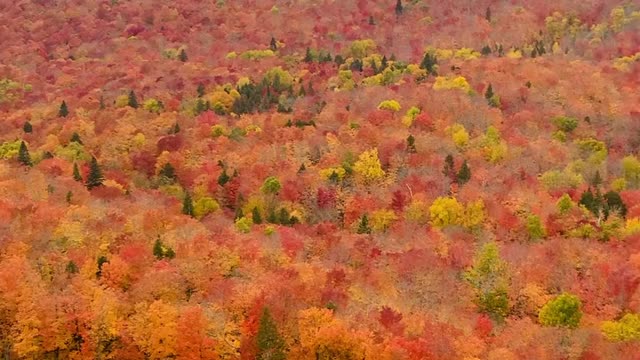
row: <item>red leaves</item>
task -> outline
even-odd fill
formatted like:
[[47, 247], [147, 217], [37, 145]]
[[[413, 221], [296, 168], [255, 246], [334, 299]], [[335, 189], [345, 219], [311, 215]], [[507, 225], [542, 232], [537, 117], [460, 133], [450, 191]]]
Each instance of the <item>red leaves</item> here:
[[167, 151], [177, 151], [181, 148], [183, 144], [183, 140], [181, 136], [177, 135], [169, 135], [163, 137], [158, 140], [157, 144], [158, 152]]
[[477, 335], [483, 338], [484, 338], [490, 335], [493, 329], [493, 323], [491, 319], [485, 314], [482, 314], [477, 318], [475, 326], [475, 331]]
[[322, 209], [325, 208], [332, 207], [335, 205], [336, 197], [336, 193], [334, 189], [321, 187], [317, 191], [317, 206]]

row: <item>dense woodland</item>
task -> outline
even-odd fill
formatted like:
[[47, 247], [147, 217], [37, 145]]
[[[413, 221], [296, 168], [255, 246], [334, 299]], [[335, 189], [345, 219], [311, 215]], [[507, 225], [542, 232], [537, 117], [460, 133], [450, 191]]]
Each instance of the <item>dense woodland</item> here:
[[636, 359], [640, 358], [640, 5], [637, 1], [272, 0], [158, 1], [21, 0], [0, 2], [0, 353], [3, 359], [342, 359], [346, 360], [447, 359]]

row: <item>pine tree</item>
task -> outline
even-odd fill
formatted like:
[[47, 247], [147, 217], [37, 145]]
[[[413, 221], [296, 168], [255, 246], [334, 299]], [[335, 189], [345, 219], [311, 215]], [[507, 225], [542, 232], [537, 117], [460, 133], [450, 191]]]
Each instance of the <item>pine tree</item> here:
[[411, 153], [416, 153], [417, 151], [416, 147], [415, 146], [415, 138], [412, 136], [414, 135], [409, 135], [407, 139], [407, 151]]
[[169, 184], [175, 183], [176, 179], [177, 181], [177, 176], [175, 172], [175, 168], [170, 163], [166, 163], [161, 169], [158, 174], [160, 178], [161, 182]]
[[69, 274], [73, 274], [78, 273], [79, 270], [77, 265], [74, 262], [70, 260], [67, 264], [65, 268], [65, 271]]
[[272, 36], [270, 43], [270, 49], [275, 52], [276, 50], [277, 52], [277, 42], [275, 38], [273, 37]]
[[489, 84], [485, 92], [485, 97], [487, 100], [491, 100], [491, 99], [494, 95], [493, 89], [492, 88], [492, 84]]
[[153, 254], [156, 258], [156, 259], [160, 260], [163, 258], [164, 254], [162, 243], [159, 237], [155, 241], [153, 249]]
[[382, 71], [388, 67], [388, 61], [386, 57], [387, 56], [383, 56], [382, 60], [381, 61], [381, 66], [380, 71]]
[[395, 7], [395, 11], [396, 15], [401, 15], [403, 12], [403, 7], [402, 2], [401, 0], [397, 0], [396, 6]]
[[451, 179], [453, 179], [455, 173], [454, 164], [454, 160], [452, 155], [448, 154], [445, 159], [445, 164], [442, 171], [445, 176]]
[[183, 49], [182, 48], [179, 54], [179, 60], [182, 62], [186, 62], [188, 59], [188, 57], [185, 50]]
[[67, 105], [65, 101], [63, 101], [60, 106], [58, 116], [61, 117], [67, 117], [69, 113]]
[[370, 234], [371, 232], [371, 228], [369, 224], [368, 215], [364, 214], [361, 218], [360, 222], [359, 222], [357, 230], [357, 234]]
[[598, 169], [596, 172], [591, 182], [592, 186], [593, 186], [596, 188], [598, 188], [603, 182], [603, 180]]
[[491, 22], [491, 11], [490, 7], [487, 7], [486, 10], [485, 15], [485, 19], [489, 22]]
[[481, 50], [481, 54], [486, 56], [492, 53], [492, 51], [489, 45], [485, 45]]
[[305, 56], [304, 61], [305, 62], [309, 63], [313, 61], [313, 57], [311, 51], [309, 47], [307, 47]]
[[74, 162], [73, 169], [73, 178], [75, 181], [82, 182], [83, 180], [78, 167], [77, 163]]
[[203, 84], [201, 83], [199, 83], [197, 89], [197, 93], [199, 98], [203, 97], [205, 94], [205, 88]]
[[373, 16], [370, 16], [369, 19], [368, 24], [372, 26], [376, 25]]
[[304, 163], [302, 163], [298, 170], [298, 173], [301, 173], [305, 171], [306, 169], [306, 167]]
[[182, 212], [184, 215], [188, 215], [192, 217], [194, 216], [194, 211], [193, 202], [191, 197], [189, 193], [187, 192], [184, 197], [183, 204]]
[[79, 144], [83, 145], [83, 143], [78, 133], [76, 132], [74, 132], [71, 137], [70, 140], [70, 142], [75, 142]]
[[129, 93], [128, 98], [128, 106], [133, 107], [131, 108], [137, 109], [139, 106], [139, 104], [136, 96], [134, 91], [132, 89]]
[[27, 166], [31, 166], [33, 165], [28, 150], [24, 141], [21, 141], [18, 156], [18, 161], [22, 164]]
[[23, 126], [23, 131], [26, 133], [32, 133], [32, 126], [29, 121], [26, 121]]
[[284, 350], [285, 350], [285, 343], [279, 334], [275, 323], [268, 308], [265, 308], [259, 322], [258, 332], [256, 338], [258, 350], [257, 357], [258, 360], [283, 360], [286, 358]]
[[226, 171], [226, 169], [224, 169], [222, 173], [219, 176], [217, 181], [220, 186], [224, 186], [230, 179]]
[[459, 185], [463, 185], [467, 183], [470, 179], [471, 177], [471, 173], [470, 169], [466, 160], [465, 160], [457, 174], [457, 182]]
[[106, 263], [108, 263], [108, 259], [104, 256], [100, 256], [97, 260], [98, 269], [96, 273], [96, 277], [99, 278], [101, 277], [102, 273], [102, 266]]
[[90, 190], [96, 187], [101, 186], [104, 179], [102, 172], [99, 166], [95, 157], [92, 157], [90, 164], [89, 173], [86, 182], [86, 187]]
[[262, 218], [259, 209], [256, 207], [255, 206], [252, 210], [252, 220], [254, 224], [261, 224], [262, 222]]
[[281, 208], [280, 210], [279, 217], [279, 223], [283, 225], [290, 225], [290, 216], [289, 212], [285, 208]]
[[104, 110], [106, 108], [105, 104], [103, 95], [102, 97], [101, 95], [99, 102], [99, 108], [100, 110]]
[[66, 201], [69, 205], [70, 204], [72, 199], [73, 193], [70, 191], [68, 191], [66, 195]]
[[420, 68], [425, 70], [430, 74], [437, 75], [436, 71], [435, 70], [435, 66], [437, 63], [437, 59], [435, 55], [433, 55], [429, 52], [427, 52], [424, 56], [422, 62], [421, 60]]
[[338, 66], [342, 65], [345, 61], [343, 57], [339, 54], [335, 56], [334, 61]]

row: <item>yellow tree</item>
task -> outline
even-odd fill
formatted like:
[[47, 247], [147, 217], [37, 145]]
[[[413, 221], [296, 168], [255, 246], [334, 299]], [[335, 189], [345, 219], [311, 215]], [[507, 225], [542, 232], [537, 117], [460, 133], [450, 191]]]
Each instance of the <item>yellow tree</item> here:
[[370, 150], [366, 151], [359, 155], [358, 159], [355, 163], [353, 169], [358, 176], [367, 184], [374, 182], [381, 179], [385, 176], [385, 173], [381, 166], [381, 164], [378, 156], [378, 152], [377, 148], [375, 148]]
[[454, 197], [438, 197], [429, 208], [430, 220], [431, 224], [435, 227], [444, 227], [450, 225], [456, 225], [461, 224], [464, 217], [465, 210], [462, 204], [460, 204]]
[[177, 323], [177, 311], [173, 306], [166, 304], [161, 300], [157, 300], [148, 307], [143, 302], [136, 305], [136, 313], [131, 318], [129, 322], [130, 329], [134, 340], [138, 347], [152, 360], [159, 360], [174, 357], [176, 353]]

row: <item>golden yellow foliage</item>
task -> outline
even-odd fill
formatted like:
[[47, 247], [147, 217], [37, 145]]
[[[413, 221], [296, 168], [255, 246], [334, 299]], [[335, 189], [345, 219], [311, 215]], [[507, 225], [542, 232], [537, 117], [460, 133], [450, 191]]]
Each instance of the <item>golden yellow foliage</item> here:
[[378, 180], [382, 179], [385, 175], [385, 173], [382, 169], [380, 161], [378, 157], [378, 152], [377, 148], [375, 148], [364, 152], [360, 154], [358, 160], [354, 163], [353, 169], [357, 175], [363, 179], [365, 183], [369, 183]]
[[464, 207], [454, 197], [438, 197], [429, 208], [430, 221], [433, 226], [438, 227], [444, 227], [450, 225], [462, 224], [461, 223], [464, 217]]
[[468, 93], [472, 92], [471, 86], [463, 76], [452, 77], [448, 77], [438, 76], [433, 86], [433, 90], [444, 90], [457, 89], [462, 90]]
[[374, 231], [386, 231], [393, 221], [397, 220], [397, 217], [393, 211], [389, 210], [377, 210], [372, 213], [371, 218], [371, 225]]

